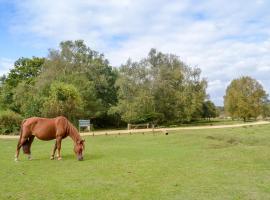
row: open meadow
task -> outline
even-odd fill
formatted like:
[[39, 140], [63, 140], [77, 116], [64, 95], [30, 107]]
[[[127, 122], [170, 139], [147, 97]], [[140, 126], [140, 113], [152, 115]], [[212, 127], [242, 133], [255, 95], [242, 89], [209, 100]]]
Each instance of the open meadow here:
[[0, 139], [0, 199], [103, 199], [143, 199], [147, 200], [166, 199], [206, 199], [234, 200], [247, 199], [270, 199], [270, 125], [261, 125], [259, 126], [247, 126], [239, 128], [170, 131], [167, 136], [161, 133], [151, 134], [117, 135], [108, 136], [91, 136], [85, 137], [86, 143], [85, 160], [81, 162], [77, 161], [73, 152], [73, 147], [71, 139], [63, 140], [62, 149], [63, 161], [49, 160], [52, 147], [54, 143], [53, 141], [48, 142], [35, 140], [32, 147], [33, 160], [28, 161], [21, 151], [19, 162], [14, 162], [14, 156], [17, 140], [11, 139]]

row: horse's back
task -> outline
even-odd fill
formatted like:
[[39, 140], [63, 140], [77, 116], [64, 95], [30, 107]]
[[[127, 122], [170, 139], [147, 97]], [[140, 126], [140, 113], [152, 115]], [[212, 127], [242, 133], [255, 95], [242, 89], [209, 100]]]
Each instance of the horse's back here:
[[27, 119], [26, 119], [24, 123], [23, 122], [23, 127], [25, 131], [31, 131], [32, 135], [34, 135], [38, 138], [42, 140], [51, 140], [56, 138], [56, 133], [60, 131], [64, 131], [65, 130], [65, 126], [64, 128], [66, 118], [65, 117], [49, 118], [32, 117]]

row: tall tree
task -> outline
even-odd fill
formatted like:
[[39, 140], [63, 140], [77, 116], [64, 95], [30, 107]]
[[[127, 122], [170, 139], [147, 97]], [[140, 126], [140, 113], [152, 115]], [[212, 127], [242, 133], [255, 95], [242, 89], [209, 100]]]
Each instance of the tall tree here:
[[206, 95], [205, 91], [206, 87], [206, 81], [200, 79], [200, 70], [197, 68], [192, 68], [183, 63], [177, 56], [169, 54], [164, 54], [153, 49], [149, 52], [148, 57], [138, 62], [133, 62], [129, 59], [126, 64], [121, 66], [119, 72], [119, 79], [117, 80], [118, 94], [118, 105], [111, 110], [120, 113], [124, 121], [129, 122], [153, 121], [162, 122], [178, 122], [191, 120], [201, 108]]
[[246, 76], [245, 76], [238, 79], [234, 79], [229, 86], [228, 86], [226, 90], [226, 94], [224, 97], [224, 104], [225, 110], [231, 117], [236, 118], [241, 118], [245, 121], [250, 118], [256, 118], [260, 115], [263, 114], [263, 110], [265, 103], [267, 100], [267, 95], [262, 86], [258, 81], [250, 77]]
[[72, 84], [77, 88], [80, 93], [84, 107], [85, 113], [83, 117], [90, 118], [94, 118], [102, 120], [107, 117], [107, 112], [111, 106], [116, 104], [117, 100], [115, 84], [117, 73], [109, 64], [109, 62], [105, 59], [103, 55], [91, 49], [81, 40], [74, 41], [65, 41], [60, 43], [58, 50], [50, 49], [49, 55], [42, 69], [42, 73], [38, 79], [36, 86], [42, 90], [45, 96], [49, 96], [50, 85], [52, 82], [57, 81]]
[[34, 58], [19, 58], [14, 64], [14, 68], [10, 70], [10, 71], [4, 83], [14, 88], [15, 87], [20, 83], [20, 82], [25, 81], [29, 84], [34, 81], [35, 77], [36, 77], [40, 74], [41, 70], [41, 66], [42, 66], [45, 60], [44, 58], [32, 57]]
[[0, 99], [0, 103], [2, 107], [11, 109], [17, 112], [20, 112], [20, 108], [15, 105], [13, 95], [14, 97], [14, 91], [16, 87], [17, 87], [19, 83], [24, 82], [28, 85], [34, 85], [35, 78], [41, 73], [41, 69], [43, 64], [45, 60], [44, 58], [32, 57], [34, 58], [21, 58], [16, 61], [15, 61], [13, 70], [12, 68], [7, 77], [3, 79], [2, 85], [2, 89]]
[[155, 112], [153, 91], [151, 89], [152, 87], [149, 75], [146, 68], [140, 63], [135, 62], [133, 63], [129, 59], [126, 64], [121, 67], [119, 71], [119, 75], [116, 84], [118, 88], [118, 105], [111, 109], [111, 113], [119, 113], [124, 121], [129, 122], [144, 122], [155, 117], [157, 113]]
[[211, 117], [212, 118], [216, 117], [218, 112], [216, 107], [214, 103], [212, 101], [208, 100], [203, 103], [202, 112], [202, 117], [205, 118], [209, 119], [209, 121]]

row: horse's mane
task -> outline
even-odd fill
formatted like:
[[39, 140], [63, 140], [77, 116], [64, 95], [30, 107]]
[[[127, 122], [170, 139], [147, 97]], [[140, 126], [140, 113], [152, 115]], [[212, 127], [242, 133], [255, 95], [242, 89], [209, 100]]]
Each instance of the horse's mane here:
[[72, 123], [67, 120], [67, 122], [66, 126], [68, 135], [74, 140], [74, 142], [80, 141], [81, 139], [80, 135], [78, 131], [74, 126]]

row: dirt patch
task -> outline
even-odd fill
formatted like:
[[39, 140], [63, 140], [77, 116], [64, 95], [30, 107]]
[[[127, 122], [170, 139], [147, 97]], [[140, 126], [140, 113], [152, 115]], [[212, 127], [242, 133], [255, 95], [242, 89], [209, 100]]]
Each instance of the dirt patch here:
[[212, 136], [208, 136], [205, 138], [215, 140], [216, 138]]
[[209, 147], [210, 148], [216, 149], [225, 148], [231, 147], [236, 145], [240, 143], [241, 143], [240, 139], [232, 137], [227, 138], [229, 137], [219, 136], [206, 136], [206, 139], [217, 141], [219, 143], [210, 144]]
[[240, 142], [238, 140], [234, 138], [229, 138], [231, 139], [227, 140], [227, 143], [232, 144], [238, 144]]

